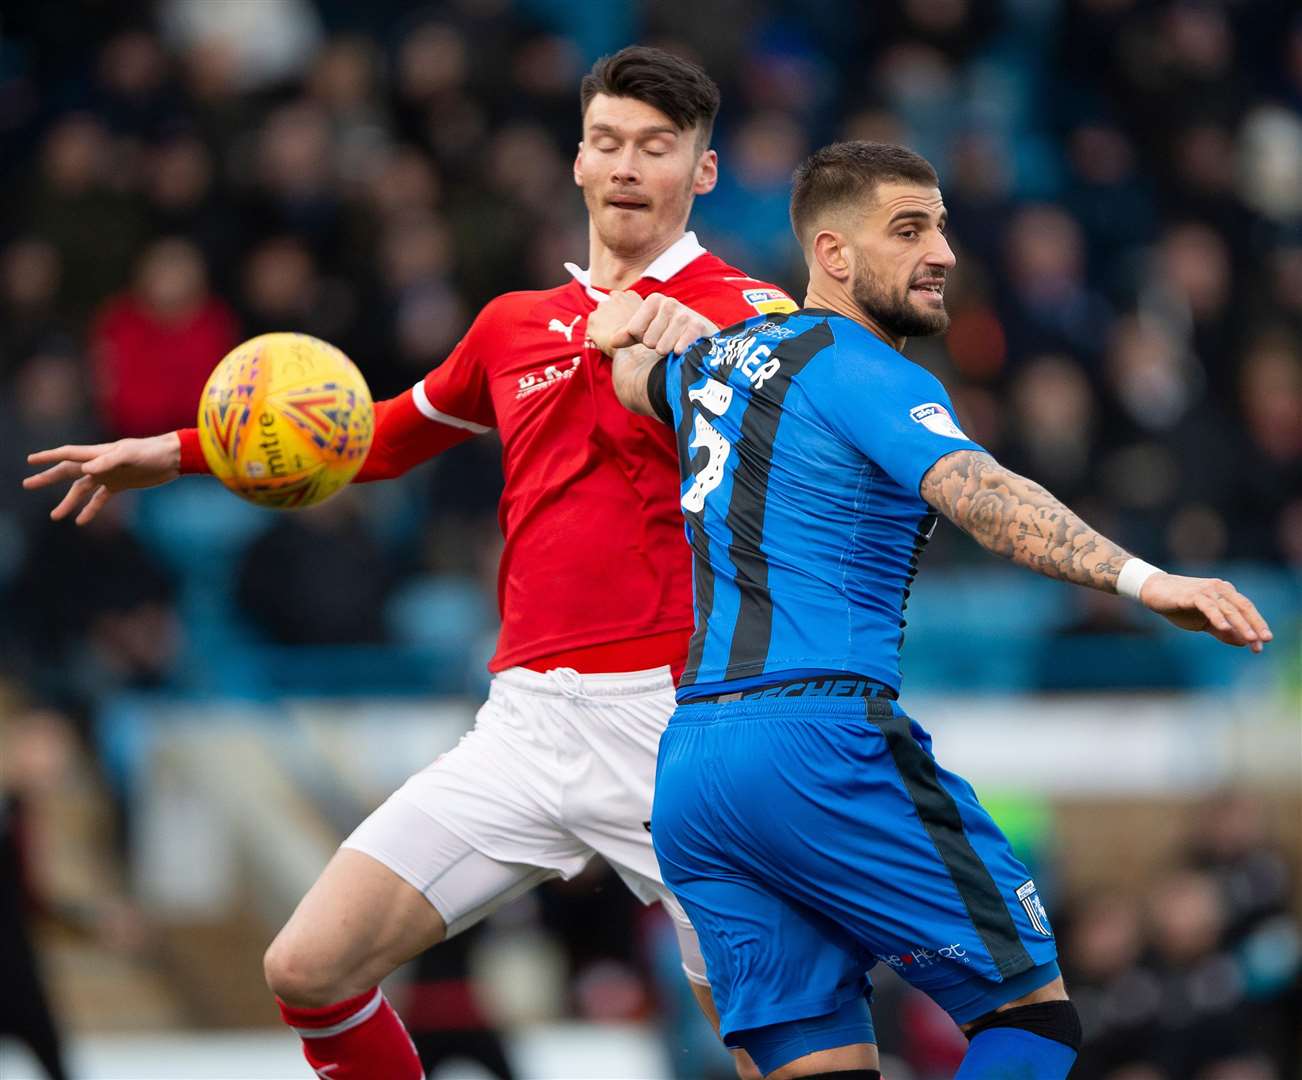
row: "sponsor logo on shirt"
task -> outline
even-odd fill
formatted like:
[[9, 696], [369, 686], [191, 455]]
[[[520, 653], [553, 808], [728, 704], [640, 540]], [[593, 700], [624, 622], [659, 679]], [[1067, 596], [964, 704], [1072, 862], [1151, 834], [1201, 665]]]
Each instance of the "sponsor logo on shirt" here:
[[571, 342], [575, 326], [582, 317], [582, 315], [576, 315], [572, 321], [567, 325], [563, 323], [557, 318], [552, 318], [548, 325], [548, 331], [563, 334], [567, 342]]
[[531, 372], [519, 378], [516, 399], [521, 400], [539, 392], [560, 384], [573, 377], [581, 363], [581, 356], [573, 356], [567, 365], [547, 365], [541, 372]]
[[772, 288], [744, 289], [742, 295], [744, 300], [762, 314], [771, 314], [788, 313], [798, 310], [797, 305], [784, 293], [780, 290]]
[[966, 964], [971, 962], [967, 952], [960, 944], [956, 943], [934, 949], [920, 947], [903, 954], [895, 954], [879, 957], [882, 961], [898, 971], [905, 972], [912, 970], [924, 970], [945, 961]]
[[967, 436], [955, 423], [947, 409], [938, 403], [927, 403], [911, 408], [909, 415], [913, 421], [919, 423], [937, 435], [955, 439], [966, 440]]
[[1016, 897], [1026, 912], [1035, 930], [1040, 934], [1047, 937], [1053, 937], [1046, 910], [1039, 896], [1033, 880], [1028, 880], [1016, 890]]

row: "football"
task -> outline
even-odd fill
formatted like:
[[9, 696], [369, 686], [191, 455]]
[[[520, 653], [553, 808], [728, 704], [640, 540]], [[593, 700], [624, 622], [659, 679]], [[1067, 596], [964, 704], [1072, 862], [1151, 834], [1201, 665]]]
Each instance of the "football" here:
[[374, 431], [374, 411], [371, 395], [361, 372], [343, 352], [323, 340], [299, 333], [269, 333], [240, 344], [220, 361], [207, 381], [201, 399], [198, 418], [200, 444], [210, 469], [230, 491], [253, 503], [270, 508], [297, 509], [321, 503], [351, 481], [367, 457]]

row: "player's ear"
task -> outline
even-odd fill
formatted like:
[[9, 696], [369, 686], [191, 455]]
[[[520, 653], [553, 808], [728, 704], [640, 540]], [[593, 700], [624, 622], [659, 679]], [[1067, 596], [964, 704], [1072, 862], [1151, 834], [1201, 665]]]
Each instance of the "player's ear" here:
[[839, 282], [847, 281], [852, 274], [851, 255], [845, 236], [833, 230], [823, 229], [816, 233], [812, 243], [813, 262], [830, 277]]
[[708, 149], [700, 156], [696, 168], [692, 190], [694, 194], [700, 195], [707, 194], [715, 188], [718, 180], [718, 160], [716, 150]]
[[581, 167], [584, 148], [584, 142], [580, 141], [577, 148], [576, 155], [573, 164], [573, 176], [576, 186], [582, 188], [583, 184]]

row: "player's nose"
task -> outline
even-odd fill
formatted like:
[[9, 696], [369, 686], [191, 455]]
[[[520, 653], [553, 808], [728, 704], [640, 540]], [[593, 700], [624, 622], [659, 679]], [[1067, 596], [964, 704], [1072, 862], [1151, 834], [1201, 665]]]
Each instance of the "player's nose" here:
[[928, 252], [927, 261], [929, 265], [951, 269], [956, 263], [956, 257], [944, 234], [938, 231], [934, 233], [935, 241]]
[[612, 174], [612, 181], [619, 184], [637, 184], [640, 180], [640, 175], [636, 163], [636, 147], [629, 146], [622, 151], [614, 165], [614, 170]]

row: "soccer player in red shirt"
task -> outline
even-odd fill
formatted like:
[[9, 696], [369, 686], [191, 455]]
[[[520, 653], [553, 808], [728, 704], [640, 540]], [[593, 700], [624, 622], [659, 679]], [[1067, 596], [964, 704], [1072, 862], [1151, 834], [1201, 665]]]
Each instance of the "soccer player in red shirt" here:
[[[411, 778], [346, 840], [265, 954], [265, 974], [314, 1069], [333, 1080], [419, 1078], [420, 1068], [405, 1032], [376, 985], [397, 966], [549, 877], [576, 875], [594, 854], [603, 855], [644, 903], [662, 899], [678, 927], [686, 971], [706, 1013], [714, 1014], [694, 932], [660, 879], [648, 832], [657, 743], [674, 705], [674, 675], [681, 670], [692, 625], [690, 562], [679, 513], [677, 456], [668, 427], [623, 409], [612, 390], [610, 362], [585, 342], [585, 319], [613, 288], [642, 294], [649, 336], [668, 340], [691, 325], [690, 308], [719, 325], [797, 307], [785, 294], [710, 255], [685, 228], [694, 197], [715, 187], [718, 160], [708, 143], [719, 100], [718, 88], [699, 68], [660, 50], [631, 47], [598, 62], [582, 82], [583, 134], [573, 170], [590, 215], [589, 269], [567, 265], [572, 280], [555, 289], [502, 295], [488, 304], [446, 361], [404, 395], [377, 403], [376, 439], [358, 480], [391, 478], [471, 436], [497, 428], [502, 441], [505, 487], [499, 510], [505, 542], [498, 581], [502, 624], [489, 699], [460, 745]], [[193, 428], [148, 439], [42, 451], [28, 460], [47, 469], [24, 482], [32, 488], [73, 481], [51, 516], [86, 523], [117, 490], [161, 484], [183, 473], [207, 471]]]

